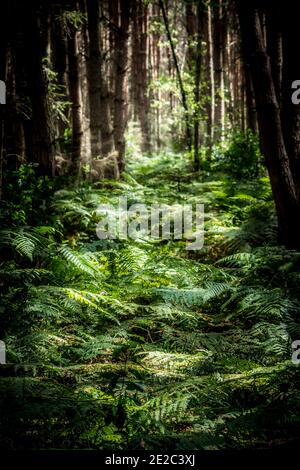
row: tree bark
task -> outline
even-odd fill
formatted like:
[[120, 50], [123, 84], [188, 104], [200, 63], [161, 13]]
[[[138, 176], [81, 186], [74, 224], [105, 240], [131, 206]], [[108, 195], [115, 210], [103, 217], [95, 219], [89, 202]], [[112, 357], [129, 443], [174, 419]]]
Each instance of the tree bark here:
[[[8, 42], [7, 31], [6, 27], [9, 20], [9, 7], [6, 0], [2, 6], [2, 18], [3, 26], [0, 30], [0, 42], [1, 46], [0, 51], [0, 80], [4, 82], [6, 87], [7, 70]], [[0, 201], [2, 196], [3, 176], [4, 145], [4, 134], [5, 110], [6, 106], [0, 103]]]
[[25, 45], [24, 49], [26, 56], [24, 63], [26, 69], [28, 92], [31, 102], [32, 111], [31, 122], [31, 147], [27, 149], [29, 159], [38, 163], [38, 172], [43, 175], [52, 176], [54, 163], [55, 144], [52, 119], [50, 110], [48, 94], [48, 86], [43, 68], [42, 59], [44, 58], [41, 38], [43, 25], [40, 20], [40, 3], [36, 1], [31, 4], [24, 6], [19, 11], [21, 21], [25, 22], [26, 26], [26, 34], [24, 34], [24, 41]]
[[[130, 1], [123, 2], [119, 1], [120, 22], [120, 26], [114, 25], [116, 29], [115, 38], [115, 73], [114, 108], [114, 137], [115, 147], [118, 153], [118, 162], [120, 172], [124, 171], [125, 163], [125, 133], [127, 122], [127, 97], [126, 74], [128, 63], [128, 39], [130, 7]], [[113, 0], [113, 3], [119, 0]]]
[[138, 111], [142, 134], [142, 152], [148, 153], [151, 149], [150, 129], [149, 114], [149, 103], [147, 85], [148, 87], [148, 63], [147, 56], [148, 34], [147, 35], [148, 27], [148, 6], [146, 5], [140, 0], [139, 3], [140, 7], [139, 9], [140, 15], [138, 21], [139, 38], [138, 61], [138, 72], [137, 76], [138, 80]]
[[242, 63], [244, 67], [245, 85], [246, 100], [247, 116], [247, 126], [253, 133], [257, 133], [258, 130], [257, 125], [257, 116], [255, 100], [253, 85], [252, 78], [249, 68], [249, 64]]
[[279, 11], [279, 16], [281, 20], [282, 33], [283, 55], [282, 92], [282, 119], [284, 136], [285, 142], [289, 157], [298, 199], [300, 201], [300, 106], [293, 103], [291, 97], [293, 92], [292, 87], [293, 81], [300, 79], [300, 63], [298, 59], [294, 54], [295, 45], [299, 40], [299, 25], [300, 5], [296, 2], [291, 9], [282, 6]]
[[78, 32], [73, 27], [68, 37], [68, 65], [69, 91], [72, 104], [71, 108], [72, 120], [72, 162], [70, 170], [70, 173], [76, 176], [79, 174], [80, 168], [80, 162], [82, 142], [82, 112], [80, 83], [78, 53]]
[[277, 212], [280, 242], [290, 249], [300, 249], [300, 227], [299, 223], [300, 213], [300, 206], [297, 197], [289, 160], [283, 136], [280, 110], [277, 99], [272, 74], [270, 60], [266, 50], [264, 37], [257, 8], [240, 0], [235, 0], [240, 23], [243, 53], [245, 60], [249, 65], [253, 81], [257, 110], [260, 138], [262, 150], [265, 156]]
[[91, 156], [94, 157], [101, 155], [101, 122], [102, 118], [101, 99], [101, 70], [102, 64], [100, 46], [100, 20], [99, 1], [97, 0], [87, 2], [88, 25], [89, 43], [88, 72], [88, 87], [89, 95], [90, 119]]
[[183, 110], [184, 108], [184, 114], [186, 131], [186, 135], [187, 147], [190, 152], [192, 148], [192, 138], [190, 126], [189, 109], [188, 111], [187, 98], [186, 93], [181, 74], [174, 45], [174, 44], [170, 30], [169, 23], [165, 7], [163, 0], [159, 0], [159, 3], [161, 10], [165, 27], [166, 33], [170, 46], [171, 50], [177, 78], [181, 95]]
[[222, 45], [223, 34], [222, 33], [222, 11], [223, 5], [222, 0], [218, 0], [213, 9], [213, 55], [215, 90], [215, 137], [220, 138], [222, 137], [224, 129], [224, 106], [223, 102], [224, 96], [223, 62]]
[[207, 111], [207, 143], [209, 151], [209, 156], [211, 155], [213, 143], [214, 143], [214, 136], [215, 114], [215, 84], [214, 79], [213, 56], [213, 49], [212, 26], [212, 18], [211, 7], [208, 3], [207, 10], [207, 62], [208, 90]]
[[200, 168], [199, 150], [200, 140], [199, 130], [200, 126], [200, 90], [201, 78], [202, 56], [203, 19], [204, 13], [204, 9], [202, 4], [202, 0], [198, 0], [196, 8], [196, 15], [192, 4], [186, 4], [186, 19], [188, 42], [187, 62], [190, 70], [194, 77], [194, 102], [193, 125], [193, 138], [194, 168], [197, 172]]

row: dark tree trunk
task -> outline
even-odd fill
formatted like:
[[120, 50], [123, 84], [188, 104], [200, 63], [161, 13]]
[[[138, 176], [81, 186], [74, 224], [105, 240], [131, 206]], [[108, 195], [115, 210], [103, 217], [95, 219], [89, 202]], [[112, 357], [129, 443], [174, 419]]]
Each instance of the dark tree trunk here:
[[57, 80], [60, 85], [66, 85], [66, 79], [67, 57], [67, 39], [66, 32], [64, 28], [62, 16], [63, 16], [63, 8], [59, 5], [55, 5], [52, 10], [51, 29], [51, 59], [54, 70], [57, 74]]
[[[9, 16], [9, 8], [8, 3], [9, 2], [5, 1], [2, 6], [2, 11], [1, 15], [3, 26], [0, 30], [0, 45], [1, 43], [0, 51], [0, 80], [4, 82], [6, 87], [7, 69], [8, 43], [7, 30], [4, 25], [8, 26]], [[5, 114], [6, 108], [4, 104], [0, 104], [0, 201], [2, 196], [3, 176], [3, 170], [4, 148], [4, 128]]]
[[179, 86], [184, 112], [186, 132], [187, 147], [190, 152], [192, 148], [192, 137], [191, 133], [189, 113], [186, 93], [179, 66], [175, 49], [169, 25], [166, 9], [164, 4], [164, 0], [159, 0], [159, 3], [161, 10], [166, 31], [166, 33], [170, 46], [171, 50], [177, 78]]
[[97, 0], [87, 2], [88, 23], [89, 43], [88, 72], [88, 86], [89, 94], [90, 118], [91, 155], [94, 157], [101, 155], [101, 122], [102, 118], [101, 99], [101, 70], [102, 64], [100, 46], [100, 20], [99, 1]]
[[200, 89], [201, 79], [202, 57], [202, 48], [203, 30], [204, 8], [202, 2], [202, 0], [198, 0], [197, 9], [197, 22], [196, 45], [195, 70], [195, 76], [194, 99], [195, 104], [194, 123], [194, 167], [197, 172], [200, 168], [200, 159], [199, 155], [200, 137], [199, 131], [200, 125]]
[[[128, 35], [129, 27], [130, 1], [122, 2], [121, 0], [119, 4], [120, 10], [120, 27], [118, 24], [113, 26], [116, 30], [115, 35], [115, 73], [114, 106], [114, 137], [115, 147], [118, 153], [118, 162], [120, 172], [124, 171], [125, 163], [125, 133], [127, 122], [127, 105], [126, 73], [128, 64]], [[113, 2], [118, 2], [118, 0], [113, 0]]]
[[[53, 5], [51, 12], [51, 61], [53, 69], [57, 75], [57, 82], [61, 88], [61, 91], [67, 95], [67, 78], [66, 74], [67, 66], [67, 36], [63, 22], [63, 10], [61, 5]], [[64, 132], [67, 126], [67, 109], [66, 111], [66, 119], [58, 119], [56, 126], [56, 139], [60, 145], [63, 141]], [[63, 151], [63, 146], [61, 146], [60, 151]]]
[[247, 128], [251, 129], [255, 133], [258, 131], [257, 126], [257, 117], [255, 99], [253, 86], [252, 77], [249, 68], [249, 64], [244, 64], [245, 86], [246, 99], [247, 115]]
[[40, 6], [39, 2], [33, 2], [32, 4], [23, 6], [19, 11], [20, 15], [20, 19], [26, 26], [26, 32], [24, 35], [24, 45], [25, 57], [24, 64], [26, 69], [28, 92], [31, 102], [32, 113], [31, 122], [31, 148], [27, 148], [28, 156], [30, 160], [38, 163], [38, 172], [43, 175], [52, 176], [53, 172], [54, 158], [55, 151], [53, 126], [49, 104], [48, 93], [48, 86], [42, 62], [45, 52], [45, 44], [42, 40], [43, 27], [40, 16]]
[[194, 75], [194, 102], [193, 125], [193, 140], [194, 162], [194, 168], [197, 172], [200, 168], [199, 150], [200, 140], [199, 130], [200, 124], [200, 89], [201, 77], [202, 55], [202, 44], [204, 17], [204, 8], [201, 0], [198, 0], [196, 8], [196, 15], [194, 11], [194, 5], [190, 4], [186, 4], [186, 20], [188, 43], [187, 61], [190, 72]]
[[295, 105], [292, 101], [291, 97], [293, 92], [292, 87], [293, 81], [300, 79], [300, 60], [295, 56], [294, 51], [295, 46], [299, 41], [299, 25], [300, 5], [296, 2], [291, 9], [287, 8], [283, 5], [279, 12], [282, 28], [283, 52], [283, 62], [284, 64], [282, 78], [282, 118], [284, 137], [287, 150], [291, 165], [293, 176], [298, 198], [300, 201], [300, 105]]
[[76, 176], [79, 174], [82, 142], [82, 123], [81, 100], [78, 54], [78, 39], [77, 37], [78, 33], [73, 27], [68, 37], [68, 59], [69, 91], [72, 104], [71, 108], [72, 120], [72, 165], [71, 163], [70, 173]]
[[212, 148], [214, 140], [214, 133], [215, 111], [215, 87], [214, 80], [213, 57], [213, 49], [212, 26], [212, 20], [211, 7], [208, 3], [207, 7], [206, 28], [207, 42], [207, 50], [206, 67], [207, 73], [208, 95], [207, 103], [206, 107], [207, 115], [207, 142], [209, 153], [209, 157], [211, 156]]
[[139, 30], [139, 14], [140, 6], [138, 0], [132, 0], [132, 35], [131, 39], [132, 43], [131, 50], [131, 71], [130, 96], [132, 103], [132, 110], [134, 122], [138, 120], [138, 108], [139, 98], [138, 83], [139, 73], [138, 66], [139, 62], [138, 57], [140, 45]]
[[277, 212], [280, 242], [289, 248], [300, 249], [300, 226], [299, 222], [300, 212], [300, 206], [297, 200], [296, 193], [289, 161], [283, 137], [280, 112], [273, 81], [270, 60], [266, 50], [262, 28], [257, 9], [240, 0], [236, 0], [236, 4], [240, 23], [243, 53], [245, 61], [249, 65], [253, 81], [257, 110], [259, 129], [262, 151], [265, 156]]
[[146, 153], [151, 150], [150, 127], [150, 104], [148, 94], [148, 82], [149, 66], [151, 59], [150, 37], [148, 41], [148, 6], [141, 0], [132, 0], [132, 43], [131, 47], [132, 51], [131, 58], [131, 95], [133, 106], [133, 117], [135, 121], [139, 120], [141, 128], [141, 150]]
[[222, 91], [223, 93], [222, 85], [223, 75], [222, 52], [222, 0], [218, 0], [214, 5], [212, 10], [213, 24], [213, 59], [214, 71], [215, 93], [215, 138], [220, 138], [222, 134]]
[[274, 84], [277, 100], [279, 105], [281, 105], [282, 91], [282, 59], [283, 61], [282, 52], [282, 34], [280, 24], [281, 20], [278, 8], [275, 3], [270, 9], [269, 7], [266, 16], [266, 27], [267, 47], [267, 51], [270, 58], [271, 67]]
[[142, 151], [146, 153], [150, 151], [151, 147], [150, 136], [149, 109], [149, 103], [147, 86], [148, 84], [147, 48], [148, 42], [148, 37], [147, 33], [148, 25], [148, 7], [140, 0], [139, 3], [139, 12], [138, 25], [139, 37], [138, 62], [137, 78], [138, 80], [138, 111], [142, 134]]

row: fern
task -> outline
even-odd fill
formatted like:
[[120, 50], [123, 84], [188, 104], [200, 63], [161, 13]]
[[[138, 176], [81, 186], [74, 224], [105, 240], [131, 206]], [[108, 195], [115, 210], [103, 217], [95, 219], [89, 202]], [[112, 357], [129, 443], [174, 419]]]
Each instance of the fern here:
[[85, 274], [89, 275], [93, 277], [99, 277], [100, 271], [99, 260], [95, 254], [90, 252], [81, 253], [70, 249], [67, 245], [62, 245], [58, 250], [58, 252], [62, 257], [68, 261], [68, 263], [75, 267], [76, 270]]
[[55, 230], [50, 227], [46, 227], [30, 228], [25, 227], [23, 228], [17, 228], [14, 230], [2, 230], [0, 233], [1, 246], [7, 248], [11, 248], [15, 251], [22, 256], [27, 257], [31, 261], [33, 261], [33, 257], [35, 253], [42, 253], [46, 250], [48, 246], [47, 239], [43, 235], [48, 233], [53, 234]]
[[[166, 155], [148, 157], [136, 154], [135, 160], [128, 163], [126, 179], [115, 182], [84, 183], [79, 187], [57, 191], [52, 201], [56, 230], [48, 227], [19, 227], [13, 230], [1, 230], [0, 248], [3, 255], [0, 268], [1, 307], [1, 336], [7, 345], [8, 368], [14, 376], [0, 377], [1, 444], [21, 448], [58, 448], [119, 449], [138, 448], [142, 436], [148, 449], [231, 449], [269, 447], [270, 443], [299, 437], [299, 367], [291, 361], [291, 343], [299, 337], [299, 302], [300, 258], [298, 253], [276, 246], [275, 230], [276, 226], [268, 181], [236, 182], [213, 181], [210, 175], [192, 177], [182, 156]], [[200, 252], [188, 252], [181, 241], [101, 240], [96, 239], [97, 208], [99, 204], [110, 203], [117, 206], [119, 195], [127, 196], [129, 205], [134, 202], [195, 203], [204, 201], [206, 206], [205, 247]]]

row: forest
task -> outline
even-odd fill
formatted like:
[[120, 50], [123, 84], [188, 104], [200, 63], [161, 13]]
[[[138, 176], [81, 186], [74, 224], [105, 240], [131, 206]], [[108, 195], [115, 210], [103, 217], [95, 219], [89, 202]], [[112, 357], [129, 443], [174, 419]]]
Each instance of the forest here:
[[300, 112], [299, 1], [271, 2], [263, 0], [1, 0], [0, 57], [0, 450], [169, 450], [174, 451], [205, 450], [282, 449], [300, 444]]

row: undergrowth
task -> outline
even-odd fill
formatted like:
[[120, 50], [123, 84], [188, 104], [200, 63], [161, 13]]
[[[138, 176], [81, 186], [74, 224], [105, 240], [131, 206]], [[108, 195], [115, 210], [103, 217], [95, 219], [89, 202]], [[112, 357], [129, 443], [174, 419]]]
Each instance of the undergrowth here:
[[[1, 230], [1, 337], [6, 343], [8, 364], [1, 367], [0, 388], [1, 446], [13, 449], [36, 448], [91, 449], [193, 449], [264, 448], [278, 445], [300, 438], [298, 408], [300, 389], [299, 366], [291, 362], [292, 342], [300, 337], [299, 310], [300, 253], [289, 251], [277, 245], [275, 215], [268, 179], [262, 176], [251, 181], [205, 175], [196, 178], [181, 155], [166, 154], [156, 157], [140, 157], [129, 165], [122, 181], [105, 181], [57, 190], [51, 201], [52, 225], [27, 226], [21, 223]], [[97, 211], [99, 204], [108, 203], [117, 206], [119, 196], [126, 196], [129, 203], [205, 203], [205, 245], [200, 251], [185, 250], [185, 241], [140, 239], [136, 240], [99, 240], [96, 235]]]

